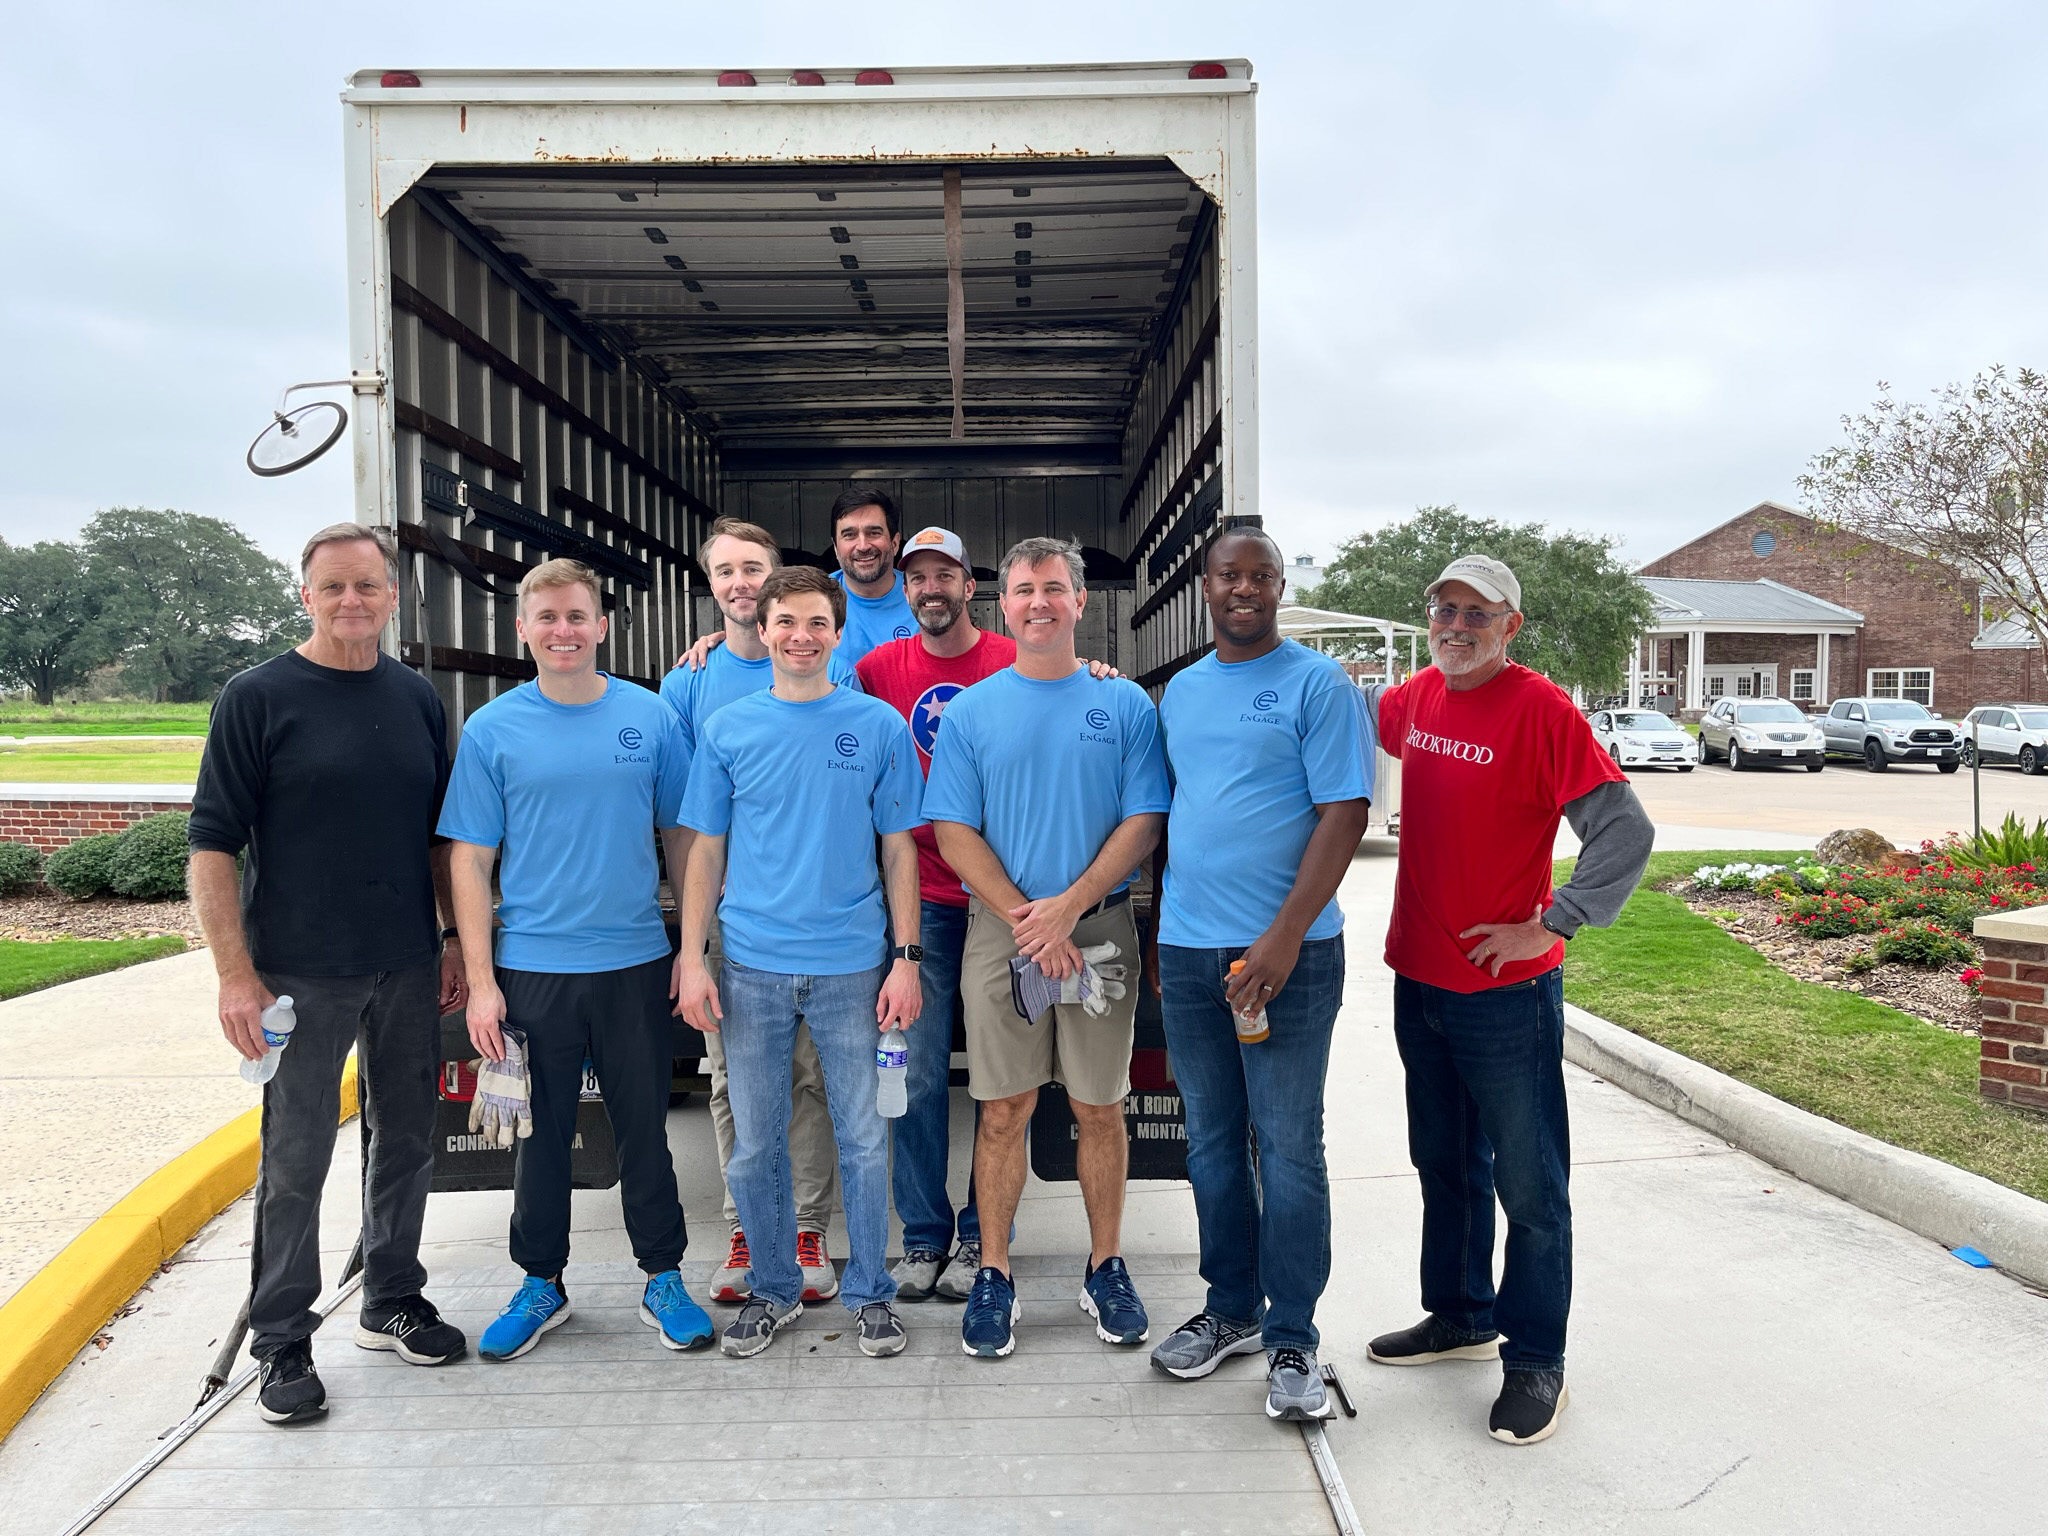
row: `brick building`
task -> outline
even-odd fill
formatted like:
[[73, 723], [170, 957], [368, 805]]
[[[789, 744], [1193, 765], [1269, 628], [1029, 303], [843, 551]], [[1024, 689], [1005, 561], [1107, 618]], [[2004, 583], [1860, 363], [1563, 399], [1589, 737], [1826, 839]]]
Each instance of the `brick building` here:
[[2008, 624], [1985, 624], [1978, 583], [1953, 569], [1898, 548], [1830, 530], [1793, 508], [1765, 501], [1643, 567], [1640, 574], [1656, 595], [1659, 577], [1676, 579], [1659, 603], [1659, 622], [1641, 643], [1636, 666], [1644, 694], [1674, 707], [1698, 709], [1720, 693], [1774, 692], [1818, 711], [1840, 695], [1873, 694], [1913, 698], [1954, 719], [1983, 700], [2048, 698], [2041, 653], [2029, 636]]

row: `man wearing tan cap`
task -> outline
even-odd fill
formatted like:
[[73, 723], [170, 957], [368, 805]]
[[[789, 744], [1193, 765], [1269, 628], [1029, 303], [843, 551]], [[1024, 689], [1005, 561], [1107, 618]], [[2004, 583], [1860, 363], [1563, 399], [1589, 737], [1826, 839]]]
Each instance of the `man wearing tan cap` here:
[[[1562, 1068], [1562, 969], [1566, 942], [1583, 923], [1611, 924], [1640, 877], [1652, 845], [1652, 824], [1565, 691], [1506, 655], [1523, 622], [1520, 584], [1504, 562], [1474, 554], [1453, 561], [1426, 591], [1431, 666], [1398, 686], [1371, 690], [1381, 746], [1402, 760], [1402, 840], [1385, 961], [1395, 973], [1395, 1037], [1405, 1067], [1410, 1149], [1423, 1192], [1422, 1323], [1372, 1340], [1368, 1357], [1388, 1366], [1498, 1357], [1505, 1377], [1488, 1422], [1494, 1439], [1525, 1446], [1550, 1436], [1567, 1401], [1563, 1362], [1572, 1277], [1569, 1128]], [[1568, 820], [1584, 846], [1569, 883], [1551, 890], [1552, 851], [1560, 819]], [[1496, 1195], [1509, 1218], [1504, 1271], [1496, 1290], [1492, 1270]]]

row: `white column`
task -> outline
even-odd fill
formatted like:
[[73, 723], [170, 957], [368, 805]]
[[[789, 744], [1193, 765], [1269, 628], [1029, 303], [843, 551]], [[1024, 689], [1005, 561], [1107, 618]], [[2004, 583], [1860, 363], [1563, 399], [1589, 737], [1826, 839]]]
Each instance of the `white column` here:
[[1704, 682], [1702, 674], [1706, 631], [1702, 629], [1687, 630], [1686, 637], [1688, 646], [1685, 685], [1685, 708], [1689, 710], [1704, 709]]
[[1643, 640], [1639, 637], [1631, 651], [1628, 666], [1626, 707], [1632, 710], [1642, 708], [1642, 654]]
[[1829, 685], [1830, 635], [1823, 631], [1817, 638], [1817, 660], [1815, 684], [1815, 706], [1824, 710], [1831, 701]]

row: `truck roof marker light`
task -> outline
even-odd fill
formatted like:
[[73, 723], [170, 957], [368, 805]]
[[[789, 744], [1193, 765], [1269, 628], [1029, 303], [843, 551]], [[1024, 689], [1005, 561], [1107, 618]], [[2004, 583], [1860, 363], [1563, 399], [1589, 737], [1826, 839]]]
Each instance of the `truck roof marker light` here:
[[858, 72], [854, 83], [859, 86], [894, 85], [893, 75], [886, 69], [866, 69]]
[[716, 84], [721, 87], [754, 87], [757, 83], [755, 76], [748, 70], [725, 70], [718, 74]]
[[1188, 78], [1195, 80], [1222, 79], [1228, 78], [1228, 73], [1223, 64], [1215, 62], [1200, 62], [1191, 66], [1188, 71]]
[[383, 88], [420, 88], [422, 81], [417, 73], [404, 70], [384, 71], [380, 76], [379, 85]]
[[644, 233], [651, 243], [662, 245], [668, 243], [668, 238], [664, 231], [654, 226], [648, 226], [643, 228]]
[[787, 83], [792, 86], [823, 86], [826, 82], [822, 73], [811, 70], [796, 70], [791, 73]]

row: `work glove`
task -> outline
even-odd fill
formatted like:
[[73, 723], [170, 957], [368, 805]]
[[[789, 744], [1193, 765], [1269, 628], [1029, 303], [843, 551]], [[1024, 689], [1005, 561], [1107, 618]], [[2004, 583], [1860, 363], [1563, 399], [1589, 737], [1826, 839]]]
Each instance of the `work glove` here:
[[473, 1065], [478, 1078], [468, 1118], [470, 1133], [483, 1135], [487, 1144], [509, 1149], [516, 1139], [529, 1137], [533, 1129], [530, 1076], [524, 1035], [508, 1029], [502, 1031], [505, 1055], [498, 1063], [479, 1058]]
[[1113, 963], [1121, 952], [1116, 944], [1107, 942], [1080, 950], [1082, 963], [1077, 971], [1058, 979], [1046, 977], [1034, 961], [1020, 955], [1011, 960], [1013, 1006], [1021, 1018], [1032, 1024], [1054, 1003], [1079, 1003], [1089, 1016], [1105, 1016], [1112, 1002], [1126, 996], [1128, 967]]

